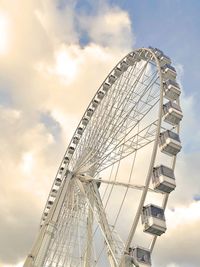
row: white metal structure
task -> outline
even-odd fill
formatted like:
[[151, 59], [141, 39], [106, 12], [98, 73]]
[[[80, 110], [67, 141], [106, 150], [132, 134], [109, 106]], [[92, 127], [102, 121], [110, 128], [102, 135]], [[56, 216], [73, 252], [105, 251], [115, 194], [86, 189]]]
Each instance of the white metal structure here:
[[[153, 222], [144, 231], [151, 228], [151, 235], [144, 233], [140, 223], [141, 214], [144, 221], [149, 221], [149, 213], [144, 214], [143, 210], [156, 205], [164, 215], [169, 193], [175, 188], [175, 178], [171, 181], [167, 174], [160, 173], [155, 176], [155, 169], [163, 165], [173, 173], [177, 154], [181, 148], [179, 137], [179, 123], [182, 117], [179, 100], [180, 88], [176, 81], [176, 71], [171, 65], [171, 60], [156, 48], [142, 48], [129, 53], [116, 65], [103, 82], [87, 108], [74, 134], [57, 173], [42, 216], [39, 232], [34, 245], [24, 264], [24, 267], [81, 267], [110, 266], [115, 267], [123, 265], [125, 255], [130, 254], [130, 248], [135, 248], [132, 256], [140, 266], [151, 266], [150, 255], [153, 249], [157, 236], [165, 231], [165, 223], [161, 220], [153, 218]], [[146, 256], [147, 260], [139, 259], [137, 255]], [[162, 229], [159, 233], [153, 228]]]

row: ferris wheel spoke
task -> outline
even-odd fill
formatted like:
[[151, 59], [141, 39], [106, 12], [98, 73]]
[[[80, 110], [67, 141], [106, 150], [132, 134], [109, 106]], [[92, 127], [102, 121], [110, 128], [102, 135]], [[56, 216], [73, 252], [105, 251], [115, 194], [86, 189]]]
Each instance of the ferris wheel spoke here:
[[[131, 89], [128, 84], [128, 81], [133, 74], [134, 69], [130, 69], [132, 70], [127, 70], [127, 73], [122, 75], [116, 82], [116, 86], [114, 90], [113, 89], [109, 91], [105, 97], [105, 99], [104, 103], [102, 103], [100, 112], [96, 112], [94, 117], [94, 121], [96, 116], [97, 119], [100, 114], [101, 116], [101, 120], [99, 121], [102, 126], [105, 122], [106, 123], [109, 125], [109, 117], [107, 117], [114, 106], [115, 106], [119, 109], [120, 107], [123, 103], [124, 98], [124, 94], [121, 93], [121, 88], [125, 88], [123, 89], [128, 93], [126, 94], [130, 93], [130, 89]], [[94, 129], [97, 129], [97, 133], [100, 131], [98, 130], [102, 130], [98, 122], [97, 127], [99, 128], [94, 127]], [[95, 132], [91, 132], [91, 135], [95, 134], [93, 133]], [[138, 72], [140, 71], [139, 69]]]
[[94, 200], [92, 195], [91, 192], [88, 192], [88, 196], [90, 204], [91, 204], [91, 208], [89, 209], [87, 221], [87, 246], [86, 250], [84, 263], [84, 267], [90, 267], [92, 266], [91, 261], [92, 255], [93, 243], [92, 239], [94, 218], [93, 212], [94, 208]]
[[126, 140], [122, 140], [122, 142], [121, 143], [117, 145], [109, 151], [107, 153], [100, 161], [93, 163], [98, 166], [96, 167], [97, 173], [107, 168], [120, 160], [121, 160], [126, 157], [145, 146], [154, 141], [156, 128], [157, 125], [155, 120], [155, 122], [154, 122], [138, 132], [132, 136], [131, 136]]
[[[118, 85], [119, 85], [116, 91], [115, 90], [113, 94], [110, 93], [112, 92], [108, 92], [109, 95], [106, 95], [105, 98], [104, 104], [102, 104], [100, 108], [99, 106], [98, 108], [94, 114], [91, 119], [90, 127], [88, 131], [87, 130], [88, 135], [83, 136], [83, 141], [82, 141], [84, 145], [81, 147], [85, 148], [84, 147], [88, 140], [91, 140], [90, 144], [89, 144], [91, 148], [96, 146], [91, 142], [98, 140], [99, 135], [106, 132], [107, 131], [106, 127], [108, 127], [112, 121], [112, 117], [110, 115], [111, 111], [114, 106], [116, 102], [123, 103], [122, 99], [123, 98], [123, 94], [120, 94], [120, 90], [118, 93], [118, 88], [121, 89], [121, 87], [126, 86], [125, 81], [121, 86], [122, 81], [121, 77]], [[127, 77], [128, 79], [131, 74], [131, 71]], [[115, 107], [115, 112], [116, 114], [117, 110]], [[104, 128], [99, 126], [104, 125]], [[119, 101], [121, 98], [122, 100], [120, 101]]]
[[[144, 185], [140, 185], [129, 183], [125, 183], [116, 181], [112, 181], [101, 179], [94, 179], [96, 178], [92, 179], [94, 182], [99, 183], [99, 182], [102, 183], [109, 184], [117, 186], [120, 186], [131, 189], [142, 190], [144, 189]], [[149, 188], [148, 190], [151, 192], [153, 192], [159, 194], [161, 193], [157, 191], [156, 191], [153, 189]]]
[[[117, 127], [121, 128], [119, 129], [123, 129], [123, 130], [126, 134], [126, 130], [125, 132], [122, 126], [123, 125], [118, 124]], [[110, 143], [113, 141], [112, 139]], [[132, 111], [133, 110], [129, 111], [132, 112]], [[127, 116], [128, 116], [128, 115], [127, 114]]]
[[[123, 131], [125, 134], [126, 132], [123, 128], [121, 124], [120, 126], [120, 123], [122, 124], [122, 121], [118, 124], [119, 125], [115, 125], [115, 128], [118, 129], [123, 129]], [[145, 116], [150, 109], [154, 107], [154, 105], [157, 103], [158, 99], [155, 104], [154, 102], [151, 106], [150, 104], [150, 107], [145, 114], [141, 114], [141, 116], [145, 117]], [[100, 151], [102, 150], [103, 148], [105, 149], [104, 150], [104, 151], [107, 150], [108, 150], [108, 144], [105, 148], [104, 148], [103, 143], [101, 146], [102, 148], [99, 152], [99, 149], [98, 151], [99, 155], [101, 152], [102, 154], [104, 153]], [[114, 140], [114, 136], [109, 143], [110, 144], [115, 143], [117, 142], [117, 138], [116, 141], [114, 142], [113, 138]], [[139, 121], [138, 119], [137, 123], [136, 122], [134, 126], [136, 126], [138, 122]], [[133, 107], [130, 112], [128, 113], [131, 113], [133, 109]], [[85, 164], [88, 162], [83, 162], [83, 164]], [[115, 133], [115, 131], [113, 128], [113, 132]], [[130, 114], [127, 114], [127, 118], [129, 115]], [[137, 115], [140, 114], [139, 111]], [[122, 136], [121, 138], [123, 139]], [[106, 140], [105, 143], [106, 145]], [[99, 143], [101, 144], [100, 141]], [[140, 119], [142, 119], [141, 117]], [[131, 127], [130, 125], [129, 127]]]
[[[101, 113], [97, 110], [94, 114], [92, 118], [92, 121], [93, 129], [96, 130], [95, 135], [95, 138], [89, 138], [87, 139], [97, 140], [96, 135], [99, 136], [99, 132], [100, 134], [102, 132], [104, 134], [109, 131], [106, 128], [106, 127], [98, 129], [100, 126], [101, 125], [107, 125], [109, 128], [111, 124], [112, 125], [113, 118], [117, 117], [116, 116], [116, 114], [122, 104], [123, 104], [125, 100], [124, 97], [123, 99], [124, 95], [119, 93], [111, 94], [111, 92], [109, 93], [112, 95], [108, 98], [108, 105], [104, 107], [104, 112], [101, 116]], [[113, 114], [112, 110], [115, 104], [115, 106], [116, 106], [114, 110], [115, 113]], [[99, 121], [98, 117], [99, 118], [103, 118], [104, 121]], [[133, 86], [129, 88], [129, 94], [131, 91]], [[142, 70], [140, 70], [141, 72], [144, 71], [146, 64]], [[120, 90], [124, 85], [124, 84], [121, 86], [119, 86]], [[96, 122], [98, 122], [97, 124], [97, 128], [95, 125]], [[125, 84], [125, 87], [129, 85], [127, 84], [129, 83]], [[117, 100], [121, 97], [121, 101]], [[107, 116], [105, 116], [105, 112], [107, 112]], [[128, 91], [127, 94], [126, 98], [128, 98]], [[92, 132], [92, 130], [91, 130], [87, 132]], [[95, 114], [97, 118], [95, 119]], [[128, 75], [127, 78], [130, 78]], [[119, 103], [118, 105], [115, 103]], [[137, 81], [136, 79], [135, 84]], [[120, 114], [123, 112], [121, 111], [122, 112], [118, 114]], [[114, 94], [114, 98], [113, 96]]]
[[[52, 241], [52, 246], [49, 250], [49, 255], [47, 255], [46, 262], [47, 266], [61, 266], [58, 264], [63, 264], [70, 258], [71, 260], [76, 262], [76, 256], [73, 251], [75, 246], [81, 243], [80, 234], [77, 227], [85, 216], [85, 213], [87, 213], [87, 208], [84, 204], [79, 195], [79, 188], [78, 191], [75, 187], [74, 181], [72, 179], [67, 201], [63, 207], [57, 226], [58, 231], [54, 233], [54, 238]], [[75, 193], [73, 197], [71, 196], [72, 192]], [[82, 208], [79, 208], [81, 204]], [[80, 245], [79, 250], [80, 252]], [[85, 225], [86, 227], [86, 222]]]
[[[119, 128], [119, 123], [120, 119], [121, 121], [120, 125], [124, 120], [125, 122], [124, 116], [126, 116], [125, 107], [126, 109], [127, 104], [130, 100], [132, 93], [137, 85], [139, 79], [138, 77], [132, 86], [129, 86], [130, 88], [128, 92], [127, 93], [126, 98], [122, 99], [121, 103], [120, 101], [119, 104], [119, 105], [115, 107], [114, 111], [115, 111], [113, 115], [112, 112], [112, 108], [108, 114], [110, 116], [110, 120], [106, 120], [108, 121], [108, 127], [112, 128], [109, 131], [109, 128], [104, 130], [103, 132], [104, 136], [106, 132], [111, 132], [109, 133], [114, 135], [114, 134]], [[140, 76], [145, 69], [146, 65], [144, 67], [138, 75]], [[106, 139], [101, 137], [102, 141], [103, 140]], [[106, 138], [108, 139], [111, 137], [109, 136]], [[128, 87], [128, 84], [127, 85]]]
[[104, 232], [106, 239], [105, 241], [107, 245], [107, 249], [108, 257], [110, 260], [111, 267], [112, 266], [116, 266], [118, 262], [117, 261], [115, 253], [115, 243], [113, 239], [112, 232], [109, 225], [106, 214], [105, 213], [101, 199], [96, 183], [91, 183], [92, 195], [93, 193], [94, 200], [98, 214], [101, 226], [104, 231]]
[[98, 224], [104, 237], [107, 248], [108, 259], [109, 259], [110, 264], [112, 267], [117, 266], [117, 262], [115, 254], [115, 246], [114, 241], [112, 236], [112, 232], [108, 223], [108, 221], [106, 215], [104, 211], [103, 205], [101, 199], [96, 183], [89, 183], [89, 185], [83, 186], [81, 182], [77, 179], [77, 183], [89, 203], [90, 208], [93, 212], [93, 214], [95, 214], [89, 199], [88, 198], [85, 189], [88, 186], [89, 189], [93, 200], [96, 208], [97, 209], [98, 219], [96, 218]]

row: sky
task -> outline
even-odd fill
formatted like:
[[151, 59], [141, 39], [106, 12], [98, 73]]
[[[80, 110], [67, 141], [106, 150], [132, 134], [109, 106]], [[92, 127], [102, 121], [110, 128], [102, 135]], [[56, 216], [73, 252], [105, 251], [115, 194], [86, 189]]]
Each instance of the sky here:
[[181, 103], [184, 115], [184, 119], [181, 126], [181, 137], [183, 148], [176, 165], [177, 188], [170, 198], [169, 207], [173, 205], [173, 211], [169, 209], [168, 214], [169, 225], [167, 233], [159, 240], [154, 250], [155, 267], [199, 267], [200, 258], [199, 247], [200, 233], [199, 229], [200, 217], [200, 185], [199, 172], [200, 150], [200, 120], [198, 115], [200, 111], [199, 104], [200, 99], [199, 86], [200, 82], [198, 65], [200, 60], [200, 55], [198, 51], [200, 39], [200, 2], [196, 0], [107, 0], [1, 0], [0, 5], [0, 117], [1, 121], [0, 144], [1, 155], [0, 160], [0, 267], [19, 267], [30, 249], [38, 229], [38, 225], [44, 204], [53, 179], [68, 143], [86, 107], [104, 78], [117, 62], [127, 53], [136, 48], [149, 46], [158, 47], [171, 57], [178, 72], [179, 81], [182, 86]]

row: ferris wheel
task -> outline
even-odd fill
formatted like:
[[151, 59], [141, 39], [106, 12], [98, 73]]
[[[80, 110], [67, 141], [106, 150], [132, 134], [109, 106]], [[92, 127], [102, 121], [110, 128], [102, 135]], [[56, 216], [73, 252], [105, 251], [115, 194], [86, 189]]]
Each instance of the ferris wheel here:
[[130, 259], [136, 266], [151, 267], [151, 256], [157, 237], [166, 232], [165, 210], [169, 195], [176, 187], [174, 172], [177, 153], [181, 150], [181, 143], [179, 137], [179, 124], [183, 116], [179, 103], [180, 87], [176, 80], [177, 73], [170, 60], [162, 51], [156, 48], [149, 47], [135, 50], [124, 57], [110, 72], [97, 91], [87, 108], [74, 134], [62, 160], [54, 181], [42, 215], [39, 232], [34, 245], [24, 264], [24, 267], [99, 267], [103, 266], [124, 267]]

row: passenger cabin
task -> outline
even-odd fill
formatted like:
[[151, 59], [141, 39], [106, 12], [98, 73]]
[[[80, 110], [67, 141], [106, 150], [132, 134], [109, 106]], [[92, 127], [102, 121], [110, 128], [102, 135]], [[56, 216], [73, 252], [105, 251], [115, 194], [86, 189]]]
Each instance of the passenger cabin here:
[[64, 169], [64, 167], [60, 167], [59, 171], [59, 175], [60, 173], [61, 175]]
[[147, 59], [146, 54], [147, 56], [147, 52], [148, 51], [142, 50], [139, 55], [141, 59], [146, 60]]
[[87, 118], [83, 118], [82, 123], [85, 127], [88, 123], [89, 121]]
[[97, 93], [97, 98], [101, 100], [102, 100], [104, 96], [104, 92], [100, 91]]
[[99, 101], [95, 99], [92, 101], [92, 106], [95, 110], [99, 104]]
[[135, 52], [134, 54], [134, 58], [137, 62], [141, 61], [141, 58], [138, 52]]
[[144, 60], [149, 59], [153, 56], [152, 55], [149, 51], [143, 50], [142, 50], [139, 56], [140, 56], [140, 58]]
[[166, 232], [166, 224], [165, 220], [164, 211], [162, 208], [152, 204], [150, 204], [148, 205], [143, 207], [142, 214], [142, 223], [144, 226], [144, 227], [143, 231], [151, 234], [159, 236]]
[[170, 101], [163, 105], [163, 117], [164, 121], [172, 125], [178, 125], [182, 119], [183, 115], [181, 109], [179, 105], [171, 101]]
[[50, 194], [51, 197], [55, 198], [57, 194], [57, 190], [53, 189]]
[[133, 55], [129, 54], [126, 59], [127, 63], [132, 66], [132, 64], [133, 66], [135, 62], [134, 55], [133, 57], [134, 53]]
[[60, 186], [62, 181], [60, 178], [56, 178], [55, 183], [56, 186]]
[[47, 203], [47, 204], [52, 206], [54, 202], [49, 200]]
[[[104, 82], [103, 86], [103, 90], [106, 92], [108, 92], [109, 88], [110, 90], [111, 84], [107, 82]], [[115, 75], [115, 76], [119, 77], [116, 75]]]
[[170, 79], [175, 80], [177, 75], [175, 68], [169, 64], [166, 64], [163, 66], [162, 67], [163, 74], [165, 79]]
[[164, 51], [159, 50], [161, 49], [155, 48], [150, 48], [153, 49], [154, 52], [159, 59], [164, 53], [162, 52]]
[[120, 76], [122, 73], [122, 69], [118, 67], [117, 66], [114, 70], [114, 74], [116, 77], [120, 77]]
[[150, 250], [140, 247], [136, 247], [132, 249], [133, 253], [133, 257], [139, 266], [140, 267], [144, 266], [145, 267], [150, 267], [151, 265], [151, 254]]
[[90, 107], [87, 111], [87, 116], [90, 117], [91, 117], [94, 112], [95, 111], [91, 108]]
[[67, 156], [65, 156], [63, 162], [65, 164], [67, 164], [69, 161], [69, 157]]
[[72, 142], [75, 144], [78, 144], [79, 140], [79, 138], [78, 137], [74, 137]]
[[172, 64], [171, 63], [171, 59], [167, 56], [164, 54], [163, 54], [158, 58], [160, 59], [160, 63], [161, 67], [162, 67], [167, 64], [168, 65]]
[[169, 100], [173, 101], [175, 100], [180, 96], [181, 92], [180, 88], [177, 82], [174, 81], [170, 79], [169, 79], [163, 82], [165, 83], [163, 83], [164, 89], [164, 94], [165, 98], [167, 98]]
[[77, 132], [80, 136], [81, 135], [83, 134], [83, 128], [82, 127], [78, 127]]
[[70, 154], [73, 154], [75, 150], [75, 148], [71, 146], [70, 146], [68, 150], [69, 155]]
[[179, 136], [178, 134], [169, 130], [166, 131], [161, 133], [160, 136], [159, 140], [159, 144], [161, 151], [162, 152], [170, 156], [176, 156], [176, 155], [181, 149], [182, 148]]
[[173, 169], [170, 168], [163, 165], [159, 165], [161, 166], [156, 167], [153, 169], [153, 173], [152, 180], [154, 189], [163, 193], [169, 193], [175, 189], [176, 185], [174, 173]]
[[114, 83], [117, 79], [117, 77], [111, 74], [108, 79], [108, 80], [110, 84], [114, 84]]
[[127, 70], [129, 66], [127, 62], [126, 61], [122, 61], [120, 64], [120, 69], [121, 67], [122, 71], [126, 71]]

